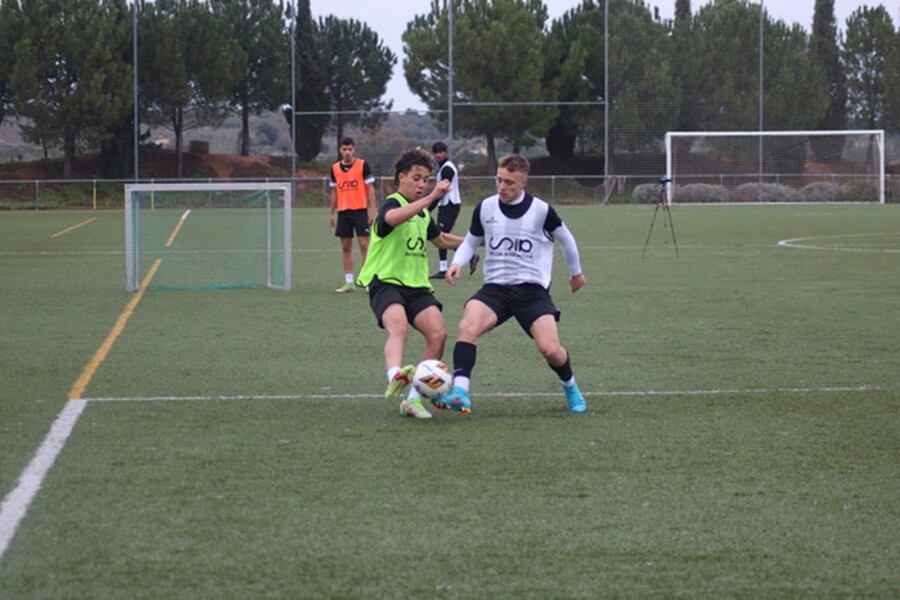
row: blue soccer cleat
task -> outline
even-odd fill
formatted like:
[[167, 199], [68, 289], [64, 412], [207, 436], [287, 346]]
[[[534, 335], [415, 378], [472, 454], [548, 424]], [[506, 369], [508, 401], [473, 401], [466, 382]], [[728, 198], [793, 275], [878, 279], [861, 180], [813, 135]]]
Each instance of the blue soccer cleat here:
[[569, 411], [573, 413], [583, 413], [587, 411], [587, 404], [576, 383], [571, 386], [563, 386], [568, 406]]
[[443, 410], [450, 410], [460, 412], [464, 414], [471, 412], [471, 403], [467, 391], [455, 385], [448, 394], [432, 399], [431, 402], [436, 408]]

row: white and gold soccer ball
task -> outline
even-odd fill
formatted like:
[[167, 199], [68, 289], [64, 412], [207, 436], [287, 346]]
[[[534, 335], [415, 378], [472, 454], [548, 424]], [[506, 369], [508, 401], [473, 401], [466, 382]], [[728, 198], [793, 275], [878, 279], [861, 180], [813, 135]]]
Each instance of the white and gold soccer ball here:
[[430, 399], [436, 398], [446, 394], [450, 391], [452, 385], [453, 377], [449, 369], [442, 361], [435, 359], [427, 359], [420, 362], [416, 368], [412, 383], [420, 394], [424, 397]]

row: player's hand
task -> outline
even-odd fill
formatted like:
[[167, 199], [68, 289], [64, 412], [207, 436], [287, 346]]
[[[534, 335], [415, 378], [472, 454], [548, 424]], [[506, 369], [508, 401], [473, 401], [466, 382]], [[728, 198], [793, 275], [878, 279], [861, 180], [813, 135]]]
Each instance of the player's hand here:
[[443, 179], [437, 183], [432, 191], [432, 195], [443, 196], [450, 190], [452, 183], [448, 180]]
[[570, 286], [573, 293], [581, 289], [585, 284], [586, 280], [583, 273], [577, 275], [571, 276], [569, 279]]
[[335, 226], [335, 219], [334, 215], [329, 215], [329, 226], [332, 228], [336, 227]]
[[461, 269], [460, 265], [455, 264], [451, 264], [448, 268], [445, 275], [445, 280], [451, 285], [455, 285], [457, 280], [460, 278], [460, 273]]

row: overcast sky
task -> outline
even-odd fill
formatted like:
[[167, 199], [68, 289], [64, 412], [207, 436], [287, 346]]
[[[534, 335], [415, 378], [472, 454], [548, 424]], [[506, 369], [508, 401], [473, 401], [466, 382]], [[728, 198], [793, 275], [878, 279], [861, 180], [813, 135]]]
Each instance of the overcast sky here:
[[[403, 57], [401, 36], [408, 22], [417, 14], [428, 14], [432, 0], [310, 0], [312, 16], [316, 19], [331, 14], [344, 19], [352, 18], [366, 23], [399, 58], [394, 68], [393, 77], [388, 86], [386, 97], [394, 101], [393, 110], [424, 109], [424, 105], [408, 88], [404, 79], [402, 63]], [[770, 15], [789, 24], [799, 24], [809, 30], [812, 22], [815, 0], [763, 0], [763, 6]], [[900, 0], [835, 0], [835, 14], [839, 29], [843, 29], [847, 16], [862, 6], [884, 6], [896, 23], [900, 20]], [[548, 9], [550, 20], [557, 19], [567, 11], [581, 4], [581, 0], [543, 0]], [[663, 19], [673, 19], [675, 0], [648, 0], [647, 5], [658, 8]], [[691, 5], [694, 12], [713, 0], [692, 0]]]

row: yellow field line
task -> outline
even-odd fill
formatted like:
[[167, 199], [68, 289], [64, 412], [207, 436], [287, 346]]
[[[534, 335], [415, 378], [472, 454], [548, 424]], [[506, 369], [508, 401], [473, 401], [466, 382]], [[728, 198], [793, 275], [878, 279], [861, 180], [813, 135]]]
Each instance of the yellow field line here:
[[180, 219], [175, 228], [166, 242], [165, 247], [171, 247], [174, 242], [175, 238], [179, 232], [184, 223], [191, 211], [188, 208], [183, 214]]
[[56, 238], [97, 220], [97, 217], [94, 217], [60, 231], [51, 235], [50, 238]]
[[156, 259], [141, 284], [141, 285], [118, 318], [115, 324], [103, 343], [83, 370], [80, 376], [75, 382], [69, 392], [69, 400], [79, 400], [102, 362], [104, 361], [116, 340], [121, 334], [161, 263], [161, 259]]

